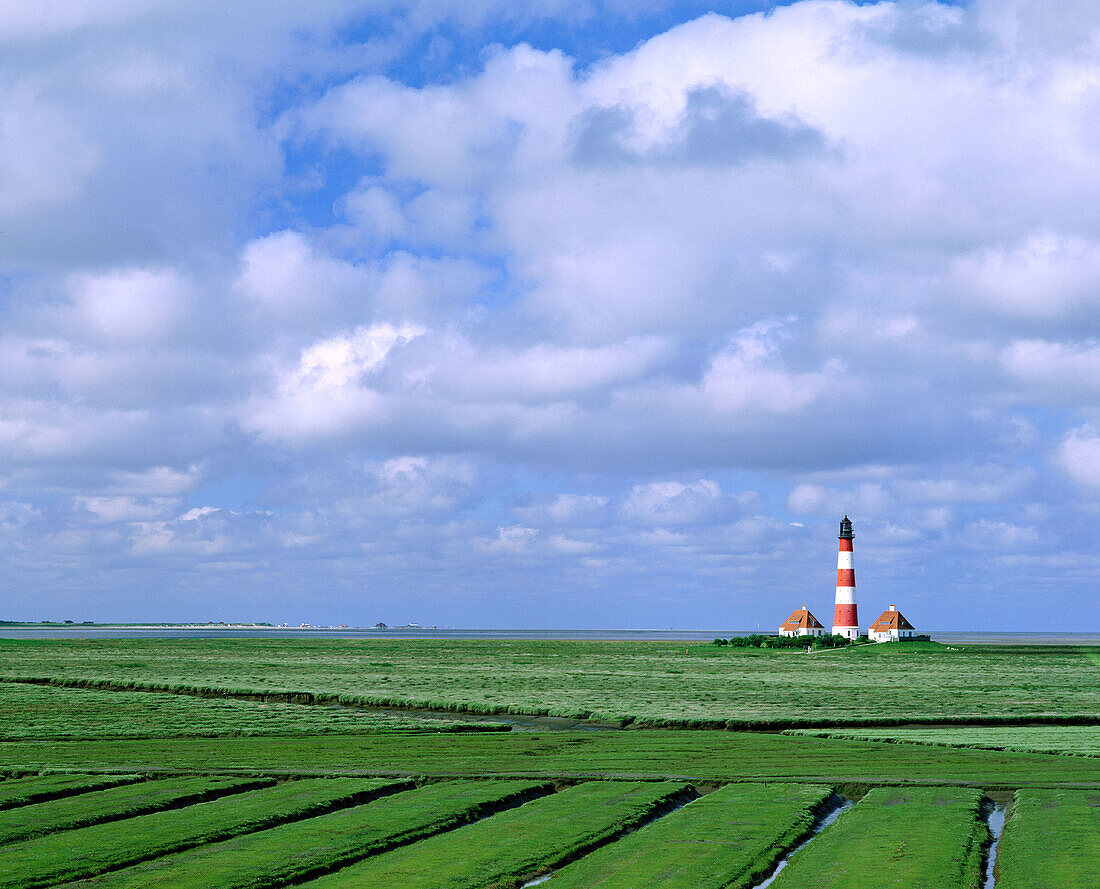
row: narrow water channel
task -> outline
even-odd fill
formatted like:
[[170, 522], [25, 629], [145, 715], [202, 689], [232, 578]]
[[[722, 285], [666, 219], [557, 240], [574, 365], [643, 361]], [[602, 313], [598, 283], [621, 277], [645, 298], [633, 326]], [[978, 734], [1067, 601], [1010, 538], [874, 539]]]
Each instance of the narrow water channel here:
[[764, 889], [772, 884], [778, 875], [788, 864], [793, 857], [817, 837], [820, 833], [837, 820], [840, 816], [854, 805], [854, 801], [844, 798], [838, 798], [842, 800], [825, 813], [814, 826], [809, 837], [793, 849], [780, 861], [772, 872], [762, 881], [754, 885], [751, 889]]
[[1006, 807], [996, 802], [986, 818], [992, 840], [988, 850], [984, 880], [982, 885], [984, 889], [993, 889], [996, 883], [995, 868], [997, 853], [1000, 840], [1004, 828], [1006, 817]]

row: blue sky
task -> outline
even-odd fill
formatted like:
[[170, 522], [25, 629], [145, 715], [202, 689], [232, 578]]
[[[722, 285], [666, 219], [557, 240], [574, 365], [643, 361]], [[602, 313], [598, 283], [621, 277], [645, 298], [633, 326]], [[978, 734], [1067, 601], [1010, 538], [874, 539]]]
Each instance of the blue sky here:
[[464, 0], [238, 4], [48, 0], [0, 9], [0, 619], [252, 620], [461, 626], [770, 628], [805, 601], [825, 620], [830, 613], [838, 518], [853, 517], [861, 618], [867, 623], [893, 602], [921, 629], [1095, 630], [1100, 567], [1100, 10], [1092, 2], [856, 3], [810, 0], [793, 4]]

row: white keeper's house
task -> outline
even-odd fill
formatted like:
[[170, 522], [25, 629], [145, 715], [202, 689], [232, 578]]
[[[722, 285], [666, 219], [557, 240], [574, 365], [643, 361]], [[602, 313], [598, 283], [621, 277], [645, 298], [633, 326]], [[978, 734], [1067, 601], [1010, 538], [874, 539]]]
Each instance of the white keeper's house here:
[[869, 628], [868, 636], [872, 642], [888, 642], [916, 636], [917, 632], [910, 622], [897, 610], [895, 605], [891, 604]]
[[779, 636], [820, 636], [825, 635], [826, 631], [824, 626], [812, 614], [804, 604], [801, 609], [795, 610], [779, 628]]

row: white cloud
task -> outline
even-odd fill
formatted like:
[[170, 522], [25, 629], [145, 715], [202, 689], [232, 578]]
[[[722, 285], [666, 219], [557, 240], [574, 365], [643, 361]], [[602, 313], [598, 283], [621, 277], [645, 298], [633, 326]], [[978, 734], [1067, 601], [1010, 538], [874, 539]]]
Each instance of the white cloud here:
[[287, 127], [327, 133], [334, 141], [367, 151], [383, 151], [389, 175], [447, 187], [465, 186], [493, 172], [494, 163], [507, 160], [515, 147], [517, 129], [536, 130], [559, 139], [576, 101], [571, 92], [571, 64], [559, 51], [540, 52], [524, 45], [496, 53], [487, 60], [482, 76], [451, 86], [430, 85], [415, 90], [379, 76], [363, 77], [329, 91], [317, 104], [286, 122]]
[[495, 536], [481, 541], [480, 547], [483, 552], [493, 555], [518, 555], [527, 553], [531, 551], [539, 535], [538, 529], [517, 525], [504, 527], [499, 527]]
[[815, 484], [803, 483], [794, 486], [787, 497], [787, 507], [792, 513], [807, 515], [833, 516], [839, 514], [882, 517], [892, 505], [892, 498], [883, 485], [872, 483], [860, 484], [851, 489], [839, 489]]
[[271, 439], [298, 442], [320, 437], [343, 434], [373, 419], [382, 408], [383, 398], [369, 383], [369, 376], [383, 364], [395, 348], [407, 343], [424, 333], [423, 329], [410, 325], [377, 324], [321, 340], [302, 350], [296, 366], [280, 372], [275, 382], [273, 394], [255, 400], [245, 407], [243, 421], [249, 429]]
[[283, 231], [249, 242], [242, 252], [242, 268], [236, 287], [247, 300], [278, 317], [290, 320], [330, 316], [341, 301], [357, 298], [365, 303], [373, 278], [366, 269], [319, 253], [303, 234], [293, 231]]
[[555, 535], [550, 538], [549, 543], [554, 549], [563, 554], [570, 555], [586, 555], [600, 550], [601, 547], [593, 543], [568, 537], [564, 535]]
[[[963, 566], [981, 558], [985, 588], [1016, 589], [1021, 573], [996, 573], [1042, 530], [1052, 590], [1093, 590], [1100, 215], [1096, 4], [798, 2], [739, 18], [710, 14], [654, 33], [651, 24], [676, 18], [672, 6], [577, 0], [272, 4], [47, 3], [0, 8], [0, 293], [5, 313], [0, 348], [0, 486], [19, 503], [1, 560], [7, 576], [100, 602], [113, 582], [131, 599], [154, 586], [181, 609], [261, 593], [266, 608], [324, 582], [331, 603], [406, 598], [438, 622], [464, 623], [460, 604], [511, 622], [560, 613], [573, 589], [593, 620], [674, 613], [686, 623], [768, 608], [767, 596], [799, 592], [830, 552], [837, 511], [859, 512], [866, 557], [887, 584], [920, 592], [922, 559], [933, 550], [960, 589], [950, 603], [989, 599]], [[191, 569], [234, 573], [234, 587], [186, 576]], [[616, 52], [622, 15], [639, 42]]]
[[287, 390], [321, 392], [338, 390], [357, 385], [364, 375], [377, 368], [396, 345], [408, 342], [424, 333], [424, 329], [409, 325], [397, 326], [380, 323], [369, 328], [358, 328], [349, 335], [341, 335], [320, 341], [302, 352], [298, 369], [290, 374], [282, 383]]
[[190, 284], [172, 269], [129, 268], [100, 274], [81, 274], [72, 276], [68, 282], [69, 295], [75, 306], [79, 327], [111, 343], [129, 343], [154, 344], [174, 331], [187, 314], [192, 297]]
[[449, 353], [441, 356], [436, 375], [436, 386], [464, 400], [535, 400], [564, 398], [637, 380], [670, 356], [669, 344], [660, 337], [645, 337], [593, 347], [565, 347], [545, 344], [523, 349], [503, 349], [483, 350], [466, 341], [451, 340]]
[[1092, 427], [1086, 426], [1071, 431], [1063, 438], [1058, 451], [1058, 459], [1063, 469], [1076, 481], [1085, 487], [1100, 488], [1100, 435]]
[[204, 474], [204, 467], [200, 465], [192, 465], [184, 469], [167, 466], [153, 466], [134, 471], [119, 471], [114, 473], [108, 487], [111, 491], [142, 496], [171, 496], [187, 492], [199, 482]]
[[1045, 231], [1029, 235], [1023, 243], [1008, 249], [986, 248], [958, 259], [952, 264], [949, 280], [953, 292], [967, 294], [988, 309], [1033, 318], [1047, 318], [1061, 315], [1078, 308], [1095, 308], [1100, 302], [1100, 243]]
[[736, 334], [727, 348], [714, 357], [702, 381], [703, 395], [720, 412], [739, 412], [749, 410], [779, 413], [794, 413], [827, 396], [839, 397], [850, 387], [844, 376], [844, 368], [839, 360], [831, 360], [822, 370], [798, 373], [789, 372], [777, 364], [778, 350], [772, 322], [763, 322]]
[[73, 499], [75, 505], [93, 515], [98, 521], [115, 522], [146, 521], [163, 516], [174, 509], [178, 503], [177, 498], [141, 498], [129, 496], [79, 496]]
[[603, 524], [607, 517], [607, 509], [610, 499], [604, 495], [565, 493], [554, 496], [551, 500], [533, 505], [514, 508], [514, 512], [527, 523], [577, 526], [587, 526]]
[[1023, 386], [1019, 391], [1031, 400], [1041, 393], [1048, 399], [1059, 401], [1094, 401], [1100, 394], [1100, 343], [1094, 340], [1085, 342], [1052, 342], [1045, 339], [1015, 340], [1003, 349], [1001, 356], [1004, 366]]
[[729, 509], [729, 504], [724, 500], [720, 486], [712, 480], [702, 479], [690, 484], [672, 481], [648, 483], [634, 486], [618, 509], [621, 518], [628, 523], [658, 526], [692, 524], [716, 519]]
[[385, 461], [373, 470], [378, 482], [378, 488], [369, 495], [364, 505], [371, 514], [402, 514], [445, 513], [456, 508], [471, 496], [478, 478], [478, 468], [469, 462], [455, 458], [435, 458], [404, 456]]

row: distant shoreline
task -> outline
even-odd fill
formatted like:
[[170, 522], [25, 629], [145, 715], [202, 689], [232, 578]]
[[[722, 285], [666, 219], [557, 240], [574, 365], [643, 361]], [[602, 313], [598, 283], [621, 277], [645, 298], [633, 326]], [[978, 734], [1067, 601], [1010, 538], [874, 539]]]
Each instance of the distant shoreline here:
[[[301, 627], [243, 623], [209, 624], [181, 623], [101, 624], [19, 623], [0, 623], [0, 639], [40, 639], [121, 638], [144, 639], [287, 638], [406, 639], [590, 641], [667, 641], [702, 642], [762, 632], [758, 629], [685, 630], [569, 629], [447, 628], [410, 626], [392, 627], [309, 626]], [[933, 640], [954, 644], [1023, 645], [1100, 645], [1100, 632], [1010, 632], [932, 631]]]

